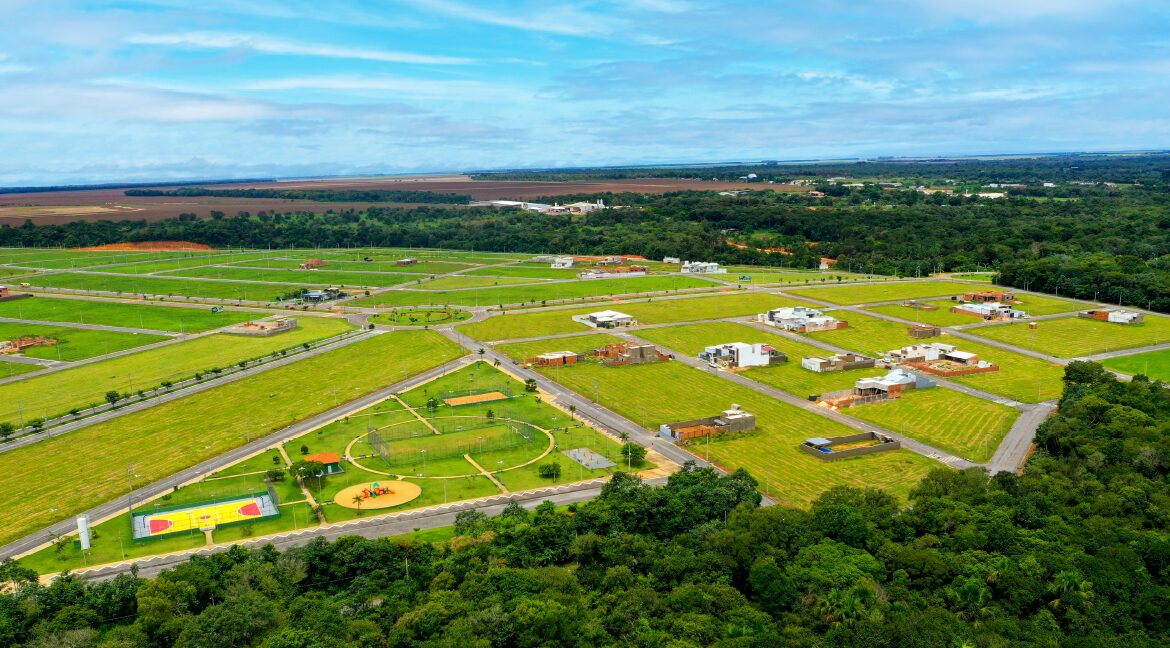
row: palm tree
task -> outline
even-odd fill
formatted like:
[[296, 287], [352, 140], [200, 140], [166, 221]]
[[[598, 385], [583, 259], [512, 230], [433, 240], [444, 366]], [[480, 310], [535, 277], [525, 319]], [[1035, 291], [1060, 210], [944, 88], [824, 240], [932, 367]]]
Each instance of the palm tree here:
[[352, 498], [352, 502], [356, 505], [357, 510], [357, 514], [360, 518], [361, 510], [360, 506], [363, 501], [363, 499], [360, 494], [355, 494]]

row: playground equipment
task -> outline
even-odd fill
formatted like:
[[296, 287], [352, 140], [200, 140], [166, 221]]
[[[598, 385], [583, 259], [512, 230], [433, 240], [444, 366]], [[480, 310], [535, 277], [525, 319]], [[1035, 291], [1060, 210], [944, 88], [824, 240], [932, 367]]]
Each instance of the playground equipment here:
[[354, 485], [341, 490], [333, 498], [334, 504], [347, 508], [364, 510], [381, 509], [397, 506], [413, 500], [421, 495], [421, 487], [414, 483], [406, 481], [388, 481], [386, 482], [376, 482]]

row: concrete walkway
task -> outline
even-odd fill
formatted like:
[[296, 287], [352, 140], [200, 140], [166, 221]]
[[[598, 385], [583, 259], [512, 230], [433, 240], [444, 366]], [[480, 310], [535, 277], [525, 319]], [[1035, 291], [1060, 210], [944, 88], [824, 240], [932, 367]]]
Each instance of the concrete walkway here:
[[464, 458], [479, 471], [482, 475], [486, 477], [505, 495], [510, 495], [511, 493], [492, 473], [488, 471], [472, 458], [470, 454], [463, 454]]

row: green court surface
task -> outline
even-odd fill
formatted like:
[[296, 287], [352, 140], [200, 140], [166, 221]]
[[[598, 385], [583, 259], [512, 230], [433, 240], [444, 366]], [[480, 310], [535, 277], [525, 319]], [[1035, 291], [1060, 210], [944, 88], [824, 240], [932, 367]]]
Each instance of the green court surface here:
[[19, 354], [27, 357], [70, 362], [84, 359], [164, 341], [172, 338], [166, 336], [64, 327], [48, 325], [0, 322], [0, 340], [6, 341], [24, 337], [43, 337], [57, 342], [57, 344], [28, 347]]
[[171, 306], [103, 300], [62, 298], [46, 296], [37, 296], [32, 298], [0, 302], [0, 317], [55, 322], [117, 326], [176, 332], [196, 333], [265, 316], [260, 314], [225, 309], [214, 313], [211, 306]]
[[977, 463], [984, 463], [989, 460], [1019, 414], [1018, 410], [983, 399], [940, 387], [907, 391], [897, 400], [841, 409], [844, 414], [865, 420]]
[[1058, 357], [1070, 358], [1158, 344], [1170, 341], [1170, 318], [1146, 315], [1144, 324], [1129, 325], [1072, 317], [1038, 321], [1034, 329], [1027, 323], [1013, 323], [988, 326], [969, 329], [969, 333]]
[[834, 303], [847, 305], [907, 299], [915, 299], [961, 295], [971, 290], [972, 286], [958, 282], [940, 281], [888, 281], [879, 283], [790, 289], [791, 294], [797, 297], [807, 297]]

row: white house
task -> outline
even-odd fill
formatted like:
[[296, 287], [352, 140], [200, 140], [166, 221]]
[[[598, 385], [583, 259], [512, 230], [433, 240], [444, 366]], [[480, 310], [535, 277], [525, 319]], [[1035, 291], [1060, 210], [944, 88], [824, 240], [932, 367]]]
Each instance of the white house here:
[[570, 268], [574, 266], [575, 260], [572, 256], [559, 256], [551, 258], [551, 268]]
[[985, 319], [1023, 319], [1028, 317], [1026, 312], [1012, 308], [1011, 306], [1000, 302], [985, 302], [981, 303], [969, 302], [965, 302], [951, 308], [951, 312], [964, 312], [968, 314], [979, 316]]
[[706, 347], [704, 351], [698, 354], [699, 359], [706, 361], [713, 367], [742, 368], [746, 367], [767, 366], [775, 362], [782, 362], [787, 360], [786, 356], [769, 345], [761, 343], [751, 344], [738, 342]]
[[680, 258], [674, 257], [664, 257], [662, 263], [667, 264], [681, 264]]
[[802, 332], [833, 330], [847, 326], [847, 322], [843, 322], [826, 315], [820, 310], [801, 306], [772, 309], [767, 313], [757, 315], [757, 321], [779, 328], [791, 331]]
[[682, 264], [681, 273], [700, 273], [704, 274], [727, 273], [726, 269], [720, 268], [718, 263], [712, 262], [696, 262], [686, 261]]
[[630, 315], [611, 310], [604, 310], [602, 311], [581, 315], [572, 316], [572, 320], [584, 324], [593, 328], [615, 328], [632, 326], [637, 323], [635, 318]]

